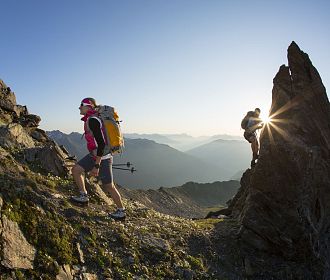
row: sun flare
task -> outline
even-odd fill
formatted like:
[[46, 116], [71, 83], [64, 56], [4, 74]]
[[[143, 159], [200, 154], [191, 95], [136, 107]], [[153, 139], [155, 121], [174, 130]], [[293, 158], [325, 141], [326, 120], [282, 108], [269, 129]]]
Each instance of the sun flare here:
[[272, 120], [270, 116], [269, 116], [267, 117], [266, 117], [262, 119], [264, 124], [269, 124]]

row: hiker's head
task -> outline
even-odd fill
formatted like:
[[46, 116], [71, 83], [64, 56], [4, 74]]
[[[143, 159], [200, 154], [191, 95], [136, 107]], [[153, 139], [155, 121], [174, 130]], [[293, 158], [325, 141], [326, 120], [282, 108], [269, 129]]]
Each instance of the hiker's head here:
[[94, 109], [97, 107], [95, 99], [93, 98], [87, 97], [89, 98], [84, 98], [81, 102], [79, 109], [80, 109], [80, 114], [84, 115], [85, 114], [89, 111], [89, 110]]
[[255, 108], [254, 113], [255, 111], [255, 116], [258, 117], [259, 117], [261, 111], [260, 108]]

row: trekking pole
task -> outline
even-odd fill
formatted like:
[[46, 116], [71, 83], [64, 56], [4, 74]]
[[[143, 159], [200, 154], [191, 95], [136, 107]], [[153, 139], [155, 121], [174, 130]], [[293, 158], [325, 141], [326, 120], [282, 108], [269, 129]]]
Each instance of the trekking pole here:
[[77, 157], [75, 155], [73, 156], [69, 156], [66, 158], [64, 159], [67, 160], [73, 160], [77, 161]]
[[128, 162], [124, 164], [113, 164], [113, 166], [127, 166], [129, 168], [132, 164], [129, 162]]
[[137, 171], [134, 167], [130, 168], [131, 169], [125, 168], [113, 167], [113, 169], [122, 170], [127, 171], [131, 171], [129, 172], [133, 173]]

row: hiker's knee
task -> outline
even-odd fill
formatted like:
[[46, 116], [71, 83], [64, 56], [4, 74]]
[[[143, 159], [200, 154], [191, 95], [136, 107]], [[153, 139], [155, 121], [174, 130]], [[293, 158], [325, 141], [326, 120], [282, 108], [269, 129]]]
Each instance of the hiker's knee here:
[[84, 173], [84, 169], [79, 165], [77, 164], [76, 163], [72, 169], [72, 174], [75, 175], [80, 175]]
[[113, 190], [116, 190], [115, 184], [112, 182], [113, 183], [108, 183], [103, 185], [103, 188], [104, 190], [109, 192]]

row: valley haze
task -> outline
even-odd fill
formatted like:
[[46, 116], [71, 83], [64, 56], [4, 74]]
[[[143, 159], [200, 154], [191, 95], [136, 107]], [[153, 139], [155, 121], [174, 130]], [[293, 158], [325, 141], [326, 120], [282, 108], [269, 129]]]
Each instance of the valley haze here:
[[[136, 189], [140, 188], [145, 189], [151, 188], [156, 189], [160, 187], [173, 187], [182, 185], [187, 182], [192, 181], [200, 183], [208, 183], [218, 181], [224, 181], [238, 178], [248, 166], [250, 161], [251, 154], [249, 144], [244, 140], [221, 140], [217, 139], [218, 135], [207, 137], [192, 137], [186, 134], [172, 135], [165, 135], [155, 134], [149, 135], [129, 134], [125, 136], [125, 147], [123, 155], [114, 155], [114, 163], [122, 163], [131, 162], [138, 171], [132, 174], [118, 170], [114, 170], [114, 178], [117, 183], [126, 187]], [[66, 134], [59, 131], [51, 131], [47, 134], [59, 144], [65, 146], [68, 151], [79, 159], [88, 153], [84, 139], [82, 139], [82, 135], [76, 132]], [[185, 152], [173, 148], [172, 145], [190, 148], [195, 147]], [[240, 139], [240, 137], [225, 135], [221, 135], [225, 138], [230, 139]], [[149, 138], [140, 138], [140, 136]]]

